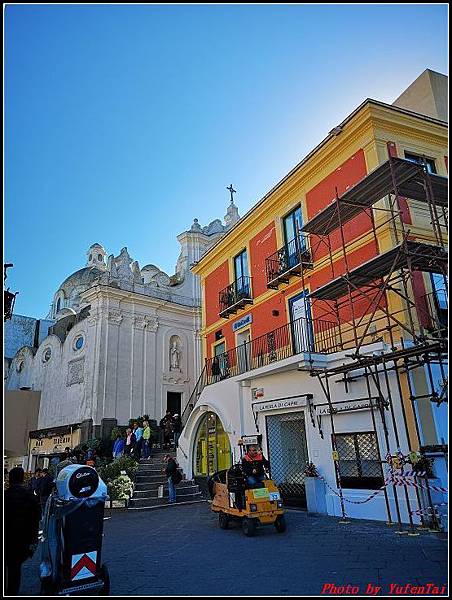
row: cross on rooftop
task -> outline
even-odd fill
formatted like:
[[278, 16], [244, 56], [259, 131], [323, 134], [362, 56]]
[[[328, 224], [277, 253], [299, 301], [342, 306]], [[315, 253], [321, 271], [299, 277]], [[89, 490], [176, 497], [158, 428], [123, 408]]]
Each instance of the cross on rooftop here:
[[233, 194], [237, 192], [236, 191], [233, 187], [231, 183], [226, 189], [228, 189], [230, 191], [231, 199], [231, 205], [233, 202]]

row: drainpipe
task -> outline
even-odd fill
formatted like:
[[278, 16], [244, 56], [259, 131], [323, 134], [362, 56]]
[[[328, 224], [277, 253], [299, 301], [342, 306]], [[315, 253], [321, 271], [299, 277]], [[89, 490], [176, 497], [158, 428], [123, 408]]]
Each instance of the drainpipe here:
[[239, 409], [240, 429], [240, 433], [239, 437], [245, 435], [245, 424], [244, 403], [245, 399], [244, 398], [246, 391], [244, 390], [251, 388], [251, 383], [248, 381], [241, 381], [239, 384]]

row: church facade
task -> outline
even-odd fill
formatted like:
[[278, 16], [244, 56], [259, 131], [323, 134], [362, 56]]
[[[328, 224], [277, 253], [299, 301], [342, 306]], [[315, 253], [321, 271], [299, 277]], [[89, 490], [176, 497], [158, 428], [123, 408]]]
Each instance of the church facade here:
[[72, 274], [63, 282], [54, 295], [47, 319], [55, 321], [48, 334], [37, 346], [27, 345], [20, 348], [11, 360], [6, 381], [6, 391], [21, 390], [40, 391], [41, 397], [37, 431], [30, 433], [30, 456], [47, 455], [92, 437], [107, 437], [113, 426], [127, 424], [129, 420], [145, 414], [158, 422], [167, 409], [179, 414], [183, 411], [201, 369], [200, 324], [201, 287], [198, 278], [189, 269], [239, 218], [237, 209], [232, 202], [223, 224], [219, 219], [202, 228], [196, 218], [191, 228], [177, 236], [181, 249], [174, 274], [170, 276], [151, 263], [141, 268], [124, 247], [117, 256], [107, 254], [101, 244], [94, 244], [88, 249], [86, 266]]

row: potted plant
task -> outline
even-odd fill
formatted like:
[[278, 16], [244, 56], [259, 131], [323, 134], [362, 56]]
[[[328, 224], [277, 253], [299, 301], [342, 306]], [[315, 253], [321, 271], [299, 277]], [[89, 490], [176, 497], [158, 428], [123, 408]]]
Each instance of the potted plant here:
[[108, 484], [109, 495], [112, 502], [112, 508], [121, 507], [127, 507], [130, 499], [133, 493], [133, 483], [124, 470], [121, 474]]
[[324, 481], [319, 476], [316, 466], [311, 461], [306, 467], [304, 471], [305, 479], [305, 485], [307, 505], [307, 509], [309, 513], [323, 514], [327, 514], [326, 499], [326, 487]]

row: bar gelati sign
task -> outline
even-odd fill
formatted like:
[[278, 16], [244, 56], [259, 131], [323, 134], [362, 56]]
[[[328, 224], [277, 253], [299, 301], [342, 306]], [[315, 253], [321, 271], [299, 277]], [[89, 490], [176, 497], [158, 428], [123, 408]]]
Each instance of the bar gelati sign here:
[[306, 397], [300, 398], [284, 399], [264, 402], [256, 403], [254, 405], [254, 411], [265, 411], [279, 409], [285, 409], [302, 407], [306, 406]]
[[252, 315], [251, 313], [236, 321], [232, 324], [232, 328], [233, 332], [234, 332], [252, 323]]

